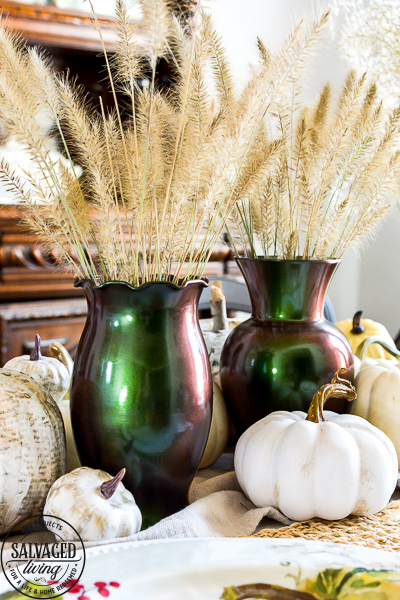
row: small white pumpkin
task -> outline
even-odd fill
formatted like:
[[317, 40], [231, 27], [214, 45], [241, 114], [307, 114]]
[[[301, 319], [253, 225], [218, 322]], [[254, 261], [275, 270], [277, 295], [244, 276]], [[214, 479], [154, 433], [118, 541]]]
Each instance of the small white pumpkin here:
[[54, 343], [49, 347], [54, 356], [50, 357], [43, 357], [40, 350], [40, 337], [37, 333], [35, 337], [35, 346], [30, 355], [24, 355], [13, 358], [4, 365], [4, 368], [15, 370], [28, 375], [43, 386], [51, 395], [57, 403], [66, 396], [69, 390], [72, 371], [72, 360], [66, 350], [59, 344]]
[[[355, 385], [357, 393], [357, 398], [351, 407], [351, 413], [363, 417], [386, 434], [391, 440], [395, 446], [399, 462], [400, 461], [400, 352], [394, 349], [378, 336], [373, 336], [362, 343], [357, 350], [356, 355], [361, 362], [360, 368], [355, 380]], [[369, 358], [367, 352], [371, 344], [378, 344], [398, 359], [396, 363], [391, 360]]]
[[356, 395], [354, 388], [348, 381], [340, 378], [338, 372], [330, 384], [324, 386], [315, 394], [308, 413], [279, 411], [272, 413], [249, 428], [238, 441], [234, 457], [236, 474], [241, 488], [251, 501], [258, 507], [274, 506], [290, 519], [301, 521], [317, 517], [329, 520], [343, 519], [350, 514], [367, 515], [377, 512], [386, 506], [396, 486], [398, 469], [398, 461], [394, 446], [385, 434], [360, 417], [346, 414], [339, 415], [330, 411], [322, 411], [323, 404], [330, 395], [354, 399]]
[[0, 442], [0, 534], [4, 534], [11, 529], [16, 522], [23, 518], [40, 513], [43, 509], [47, 494], [53, 482], [65, 472], [65, 440], [63, 422], [59, 409], [51, 396], [30, 377], [22, 373], [2, 368], [0, 372], [0, 429], [1, 433]]
[[229, 436], [229, 418], [225, 402], [221, 390], [217, 384], [213, 380], [213, 408], [211, 425], [206, 447], [200, 464], [199, 469], [206, 468], [214, 463], [218, 459], [225, 449], [227, 445]]
[[[140, 530], [142, 522], [141, 512], [134, 499], [133, 495], [124, 486], [121, 481], [126, 473], [124, 468], [114, 477], [104, 471], [92, 469], [88, 467], [80, 467], [58, 479], [52, 486], [48, 494], [44, 510], [44, 514], [64, 519], [74, 527], [84, 541], [99, 541], [128, 536], [136, 533]], [[74, 539], [67, 536], [66, 541]]]

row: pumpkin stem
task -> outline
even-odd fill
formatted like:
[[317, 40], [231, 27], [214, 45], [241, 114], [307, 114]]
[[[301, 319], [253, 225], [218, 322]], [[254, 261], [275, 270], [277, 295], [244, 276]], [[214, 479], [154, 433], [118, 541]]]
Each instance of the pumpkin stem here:
[[375, 343], [381, 346], [390, 354], [400, 360], [400, 353], [394, 346], [390, 346], [387, 342], [378, 336], [370, 336], [363, 341], [357, 348], [355, 355], [363, 361], [367, 348], [371, 345]]
[[336, 372], [331, 382], [331, 383], [323, 385], [314, 395], [307, 414], [306, 420], [316, 423], [324, 422], [323, 407], [327, 399], [330, 397], [344, 398], [349, 401], [354, 400], [357, 396], [354, 386], [347, 380], [339, 376], [347, 371], [343, 368]]
[[70, 376], [72, 378], [73, 366], [73, 361], [69, 353], [65, 347], [61, 344], [57, 342], [52, 342], [49, 347], [49, 350], [53, 357], [60, 361], [67, 369]]
[[231, 600], [262, 599], [271, 600], [280, 598], [283, 600], [314, 600], [315, 596], [306, 592], [292, 590], [276, 585], [260, 583], [256, 583], [254, 584], [249, 584], [234, 586], [225, 589], [221, 597], [222, 600]]
[[38, 361], [42, 360], [42, 355], [40, 349], [40, 336], [36, 333], [35, 338], [34, 347], [30, 355], [30, 360], [33, 361]]
[[222, 281], [213, 281], [211, 284], [211, 295], [210, 304], [211, 314], [213, 318], [213, 324], [212, 331], [217, 332], [228, 329], [229, 327], [227, 316], [226, 301], [224, 293], [222, 289]]
[[100, 487], [101, 492], [106, 499], [108, 499], [112, 497], [116, 490], [118, 485], [121, 481], [125, 475], [127, 469], [123, 468], [115, 477], [107, 481], [102, 483]]
[[353, 326], [350, 333], [355, 334], [360, 334], [365, 332], [365, 329], [361, 322], [361, 318], [363, 311], [357, 311], [354, 316], [353, 319]]

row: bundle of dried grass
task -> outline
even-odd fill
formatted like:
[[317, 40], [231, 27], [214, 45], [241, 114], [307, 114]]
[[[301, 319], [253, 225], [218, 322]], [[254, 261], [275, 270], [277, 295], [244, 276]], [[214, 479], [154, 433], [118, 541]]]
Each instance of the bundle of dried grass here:
[[[399, 136], [400, 132], [400, 109], [385, 111], [377, 99], [376, 87], [366, 83], [365, 77], [358, 78], [351, 71], [334, 106], [329, 85], [325, 86], [314, 107], [296, 106], [297, 93], [293, 93], [292, 102], [280, 105], [269, 125], [275, 128], [274, 142], [276, 149], [272, 160], [268, 161], [267, 172], [261, 182], [257, 180], [243, 189], [233, 213], [234, 228], [247, 256], [255, 258], [259, 256], [287, 259], [339, 259], [351, 244], [361, 244], [371, 235], [375, 226], [387, 210], [390, 192], [398, 189], [398, 177], [400, 170]], [[256, 171], [259, 159], [256, 155], [252, 166]], [[271, 134], [264, 133], [264, 140], [271, 140]]]
[[[66, 76], [57, 76], [43, 56], [35, 49], [28, 49], [3, 26], [0, 30], [0, 114], [10, 134], [23, 144], [41, 170], [40, 178], [27, 174], [31, 186], [28, 190], [3, 161], [0, 167], [0, 176], [30, 209], [25, 220], [38, 237], [40, 244], [57, 250], [60, 261], [78, 276], [101, 282], [120, 279], [138, 287], [145, 282], [171, 280], [176, 283], [201, 276], [212, 249], [236, 201], [268, 169], [271, 158], [278, 155], [279, 144], [265, 141], [263, 121], [299, 77], [327, 21], [326, 14], [310, 27], [302, 21], [293, 31], [278, 54], [272, 57], [260, 41], [260, 68], [240, 95], [235, 93], [224, 50], [208, 15], [201, 13], [197, 2], [185, 3], [190, 20], [177, 18], [168, 0], [140, 0], [147, 40], [145, 56], [134, 42], [135, 26], [130, 22], [124, 0], [116, 0], [117, 53], [111, 59], [104, 53], [111, 91], [115, 100], [115, 109], [107, 115], [102, 106], [100, 115], [89, 105], [81, 89]], [[37, 117], [39, 113], [46, 113], [57, 126], [71, 168], [51, 161]], [[156, 66], [162, 56], [174, 62], [178, 76], [168, 95], [159, 90], [156, 83]], [[130, 107], [130, 118], [122, 120], [117, 100], [118, 90], [123, 93]], [[71, 155], [76, 156], [86, 172], [81, 180], [76, 177]], [[149, 65], [151, 73], [146, 86], [140, 88], [136, 82], [146, 80]], [[92, 212], [87, 197], [91, 197], [96, 210]], [[94, 245], [97, 249], [98, 259], [91, 258]], [[94, 22], [101, 38], [100, 26], [94, 15]]]

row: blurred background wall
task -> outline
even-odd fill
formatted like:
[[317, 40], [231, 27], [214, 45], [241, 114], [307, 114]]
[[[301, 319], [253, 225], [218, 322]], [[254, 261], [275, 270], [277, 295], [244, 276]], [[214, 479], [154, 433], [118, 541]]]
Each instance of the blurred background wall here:
[[[348, 250], [334, 278], [329, 291], [330, 297], [334, 304], [337, 318], [342, 319], [352, 316], [359, 309], [364, 310], [364, 316], [383, 322], [393, 336], [400, 328], [400, 209], [393, 207], [382, 226], [366, 249]], [[312, 16], [330, 5], [328, 0], [321, 0], [317, 3], [312, 0], [208, 0], [209, 9], [213, 15], [217, 29], [222, 36], [236, 77], [241, 81], [245, 80], [252, 66], [257, 61], [255, 38], [259, 35], [271, 50], [276, 50], [299, 18], [304, 15]], [[305, 80], [306, 99], [312, 100], [328, 79], [336, 90], [341, 85], [347, 71], [351, 65], [341, 54], [337, 46], [337, 40], [333, 36], [320, 49]], [[333, 22], [333, 28], [341, 27], [336, 16]]]

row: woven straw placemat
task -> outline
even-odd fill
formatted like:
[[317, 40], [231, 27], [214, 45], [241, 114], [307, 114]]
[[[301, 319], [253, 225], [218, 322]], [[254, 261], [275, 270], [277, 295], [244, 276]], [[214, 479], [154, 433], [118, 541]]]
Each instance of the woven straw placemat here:
[[400, 552], [400, 501], [392, 501], [385, 509], [374, 515], [368, 516], [353, 516], [337, 521], [328, 521], [316, 518], [308, 521], [299, 522], [277, 529], [264, 529], [250, 537], [275, 538], [302, 538], [310, 540], [352, 544], [395, 552]]

